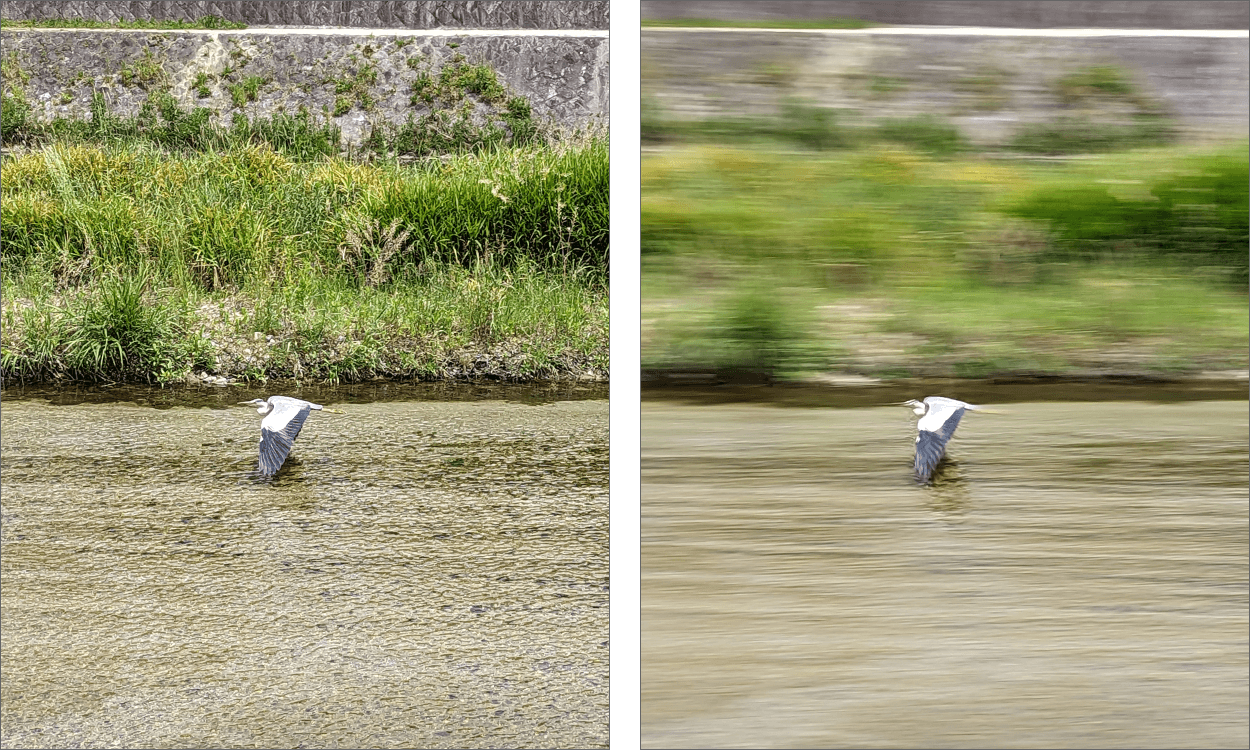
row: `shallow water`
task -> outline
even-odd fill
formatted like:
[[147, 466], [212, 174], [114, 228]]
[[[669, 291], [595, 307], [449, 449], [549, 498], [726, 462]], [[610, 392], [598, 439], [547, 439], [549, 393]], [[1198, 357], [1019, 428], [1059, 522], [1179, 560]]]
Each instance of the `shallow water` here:
[[645, 747], [1248, 747], [1247, 405], [1244, 401], [1118, 402], [1030, 402], [1015, 393], [1005, 415], [968, 415], [950, 445], [951, 463], [941, 484], [920, 488], [909, 477], [914, 418], [902, 407], [820, 408], [644, 401], [642, 416], [642, 738]]
[[608, 407], [605, 390], [577, 393], [571, 401], [541, 389], [498, 390], [446, 389], [400, 389], [381, 402], [358, 390], [291, 392], [332, 405], [345, 414], [312, 413], [283, 472], [271, 481], [254, 477], [260, 417], [254, 409], [222, 406], [260, 394], [243, 389], [168, 391], [131, 389], [7, 393], [0, 415], [2, 507], [2, 744], [6, 747], [126, 746], [131, 747], [571, 747], [606, 746], [608, 739]]

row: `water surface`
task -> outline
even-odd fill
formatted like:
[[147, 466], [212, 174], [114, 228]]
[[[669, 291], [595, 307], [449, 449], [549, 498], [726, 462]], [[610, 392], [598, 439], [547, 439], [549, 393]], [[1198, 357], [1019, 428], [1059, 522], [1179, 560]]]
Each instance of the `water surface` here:
[[224, 405], [263, 394], [245, 389], [168, 391], [125, 389], [43, 392], [8, 390], [0, 413], [3, 673], [2, 740], [4, 747], [126, 746], [131, 747], [602, 747], [608, 743], [608, 407], [605, 391], [580, 391], [570, 400], [546, 389], [383, 389], [377, 389], [291, 392], [346, 412], [311, 414], [284, 470], [272, 481], [254, 477], [260, 417], [253, 409]]
[[1004, 415], [969, 415], [958, 428], [944, 481], [932, 488], [916, 487], [910, 475], [914, 417], [902, 407], [796, 408], [765, 404], [644, 402], [642, 414], [642, 735], [644, 747], [1195, 747], [1247, 747], [1247, 715], [1247, 404], [1243, 401], [1030, 402], [1017, 392]]

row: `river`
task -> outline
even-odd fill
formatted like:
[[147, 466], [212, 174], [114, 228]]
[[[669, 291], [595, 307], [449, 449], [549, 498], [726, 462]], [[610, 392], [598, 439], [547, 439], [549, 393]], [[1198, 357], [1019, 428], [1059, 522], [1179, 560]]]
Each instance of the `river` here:
[[[864, 389], [830, 406], [828, 397], [774, 389], [761, 403], [742, 403], [734, 391], [644, 400], [642, 415], [642, 738], [644, 747], [1084, 748], [1137, 747], [1245, 748], [1248, 743], [1247, 457], [1248, 425], [1244, 384], [1217, 392], [1055, 384], [1044, 388], [938, 390]], [[951, 463], [938, 485], [919, 488], [910, 477], [914, 416], [888, 401], [939, 394], [999, 405], [1006, 414], [969, 414], [950, 444]]]
[[384, 386], [283, 392], [342, 410], [311, 414], [283, 471], [272, 481], [254, 476], [261, 416], [235, 402], [269, 394], [253, 388], [6, 390], [0, 414], [0, 631], [3, 641], [2, 747], [605, 747], [608, 742], [608, 413], [607, 388]]

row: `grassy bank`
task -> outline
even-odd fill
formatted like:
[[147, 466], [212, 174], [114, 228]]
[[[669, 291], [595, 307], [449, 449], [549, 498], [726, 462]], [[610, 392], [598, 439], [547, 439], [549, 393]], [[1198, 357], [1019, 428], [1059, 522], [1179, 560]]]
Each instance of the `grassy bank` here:
[[919, 148], [881, 143], [821, 152], [685, 145], [645, 154], [642, 165], [643, 367], [652, 370], [747, 371], [800, 380], [837, 372], [889, 378], [926, 375], [980, 377], [1007, 373], [1072, 374], [1094, 372], [1175, 374], [1247, 367], [1247, 146], [1210, 149], [1136, 150], [1057, 163], [986, 159], [975, 155], [937, 157]]
[[200, 372], [254, 379], [289, 377], [340, 382], [376, 377], [530, 380], [607, 378], [608, 156], [606, 138], [587, 136], [517, 148], [488, 147], [408, 166], [282, 153], [267, 142], [227, 142], [220, 148], [170, 150], [141, 138], [110, 140], [106, 144], [54, 141], [6, 160], [0, 173], [3, 306], [1, 372], [6, 380], [177, 381]]

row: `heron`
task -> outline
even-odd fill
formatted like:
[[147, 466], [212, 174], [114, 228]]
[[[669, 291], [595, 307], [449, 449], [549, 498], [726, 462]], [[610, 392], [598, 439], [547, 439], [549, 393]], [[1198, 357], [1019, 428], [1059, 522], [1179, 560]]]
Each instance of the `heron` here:
[[909, 400], [901, 404], [911, 407], [914, 413], [919, 416], [914, 467], [916, 481], [921, 484], [930, 484], [936, 468], [945, 454], [946, 445], [953, 435], [966, 411], [978, 411], [988, 413], [998, 413], [984, 407], [945, 397], [925, 397], [923, 401]]
[[266, 415], [261, 425], [261, 435], [259, 451], [259, 474], [264, 477], [273, 477], [285, 462], [299, 433], [312, 410], [323, 410], [333, 413], [341, 413], [318, 404], [287, 396], [270, 396], [267, 400], [259, 398], [240, 403], [240, 405], [256, 406], [259, 414]]

